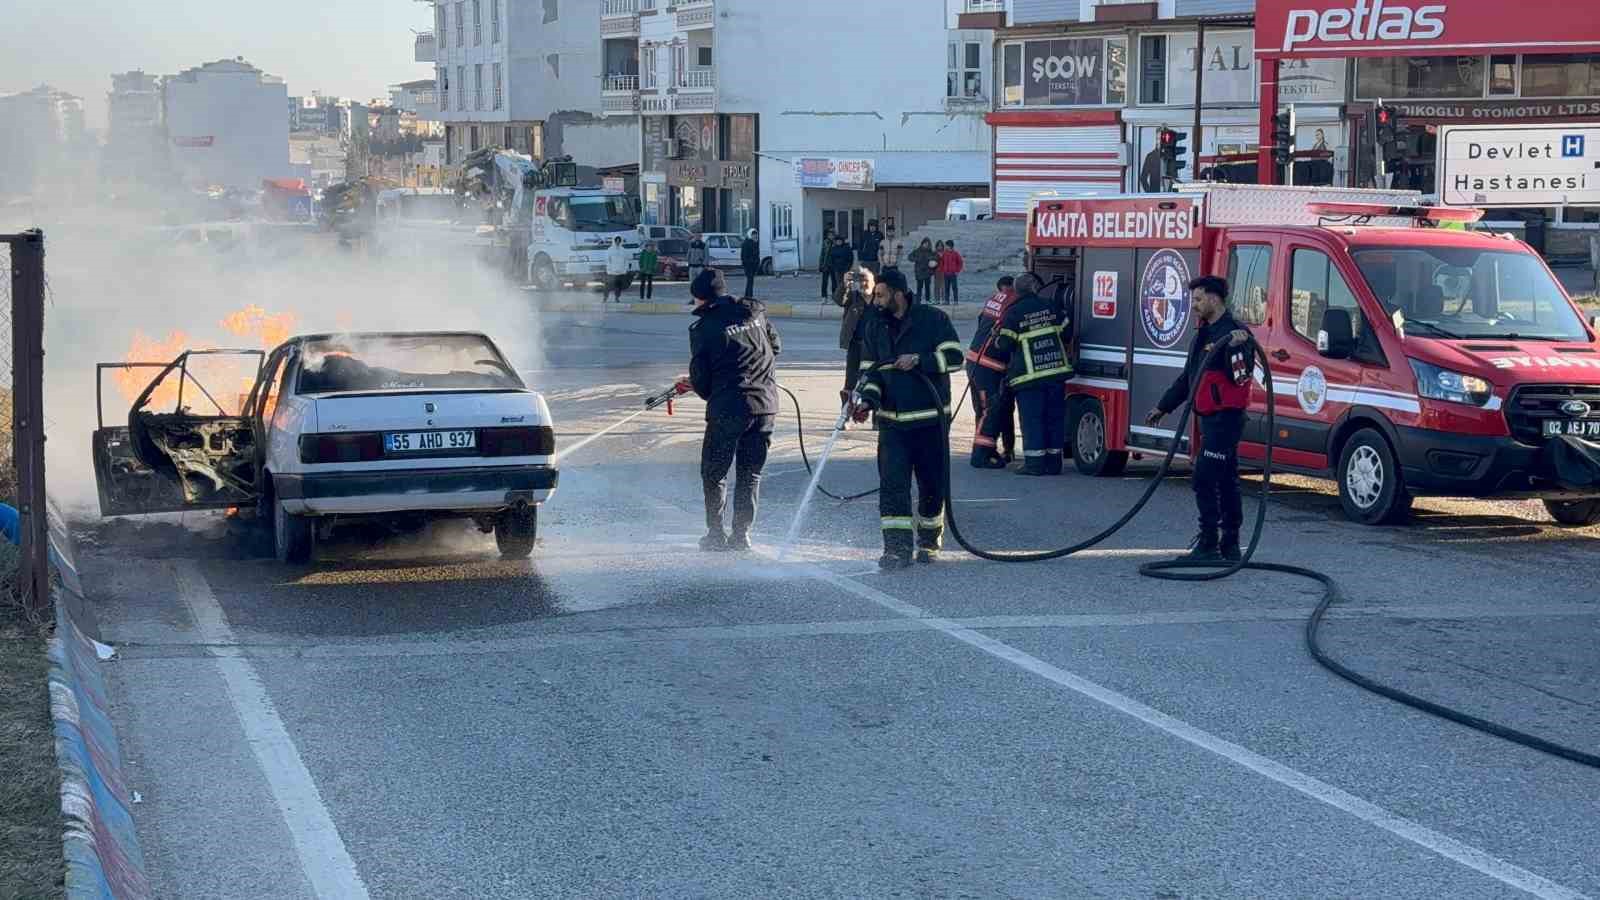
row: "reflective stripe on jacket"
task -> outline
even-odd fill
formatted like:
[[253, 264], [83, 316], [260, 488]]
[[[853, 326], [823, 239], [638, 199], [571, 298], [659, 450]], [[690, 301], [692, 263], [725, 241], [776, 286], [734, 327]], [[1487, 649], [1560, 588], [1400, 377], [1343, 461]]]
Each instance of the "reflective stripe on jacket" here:
[[1049, 299], [1038, 294], [1030, 294], [1018, 298], [1007, 310], [995, 342], [995, 353], [1007, 360], [1007, 383], [1014, 388], [1024, 388], [1065, 381], [1073, 375], [1073, 369], [1067, 349], [1070, 338], [1070, 321], [1064, 305], [1057, 299]]
[[[954, 327], [945, 312], [918, 302], [910, 306], [902, 319], [876, 309], [864, 321], [859, 385], [863, 401], [876, 412], [880, 423], [892, 427], [915, 427], [939, 423], [941, 407], [946, 415], [951, 414], [950, 372], [960, 369], [963, 361], [963, 348]], [[914, 371], [901, 371], [893, 367], [899, 356], [915, 354], [919, 359]], [[918, 371], [935, 385], [939, 397], [936, 405]]]

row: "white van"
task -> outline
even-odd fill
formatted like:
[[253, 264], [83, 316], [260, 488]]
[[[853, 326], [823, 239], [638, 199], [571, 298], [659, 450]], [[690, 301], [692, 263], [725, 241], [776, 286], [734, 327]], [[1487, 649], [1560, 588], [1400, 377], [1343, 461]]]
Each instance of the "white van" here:
[[986, 220], [992, 218], [992, 201], [987, 198], [966, 198], [952, 200], [948, 202], [945, 217], [947, 221]]

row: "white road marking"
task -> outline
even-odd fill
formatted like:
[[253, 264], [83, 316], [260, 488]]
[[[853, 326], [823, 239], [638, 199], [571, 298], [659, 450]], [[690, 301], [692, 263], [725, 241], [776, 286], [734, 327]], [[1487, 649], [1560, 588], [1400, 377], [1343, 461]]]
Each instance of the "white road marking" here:
[[1538, 897], [1556, 900], [1582, 900], [1583, 894], [1383, 808], [1325, 782], [1185, 722], [948, 619], [941, 618], [883, 592], [844, 577], [806, 565], [808, 575], [878, 605], [1086, 697], [1303, 794], [1494, 879]]
[[196, 634], [205, 642], [221, 673], [245, 737], [267, 781], [295, 847], [305, 877], [318, 897], [360, 900], [370, 895], [311, 777], [251, 663], [243, 655], [213, 591], [193, 561], [179, 559], [173, 566], [178, 590], [194, 617]]

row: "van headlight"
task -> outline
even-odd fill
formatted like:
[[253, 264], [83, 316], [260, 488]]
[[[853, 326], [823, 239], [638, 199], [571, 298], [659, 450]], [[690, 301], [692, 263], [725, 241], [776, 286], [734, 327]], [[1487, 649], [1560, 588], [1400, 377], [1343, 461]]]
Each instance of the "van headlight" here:
[[1492, 386], [1488, 381], [1480, 377], [1449, 370], [1411, 358], [1410, 364], [1416, 376], [1419, 396], [1426, 398], [1447, 401], [1481, 407], [1487, 405], [1493, 397]]

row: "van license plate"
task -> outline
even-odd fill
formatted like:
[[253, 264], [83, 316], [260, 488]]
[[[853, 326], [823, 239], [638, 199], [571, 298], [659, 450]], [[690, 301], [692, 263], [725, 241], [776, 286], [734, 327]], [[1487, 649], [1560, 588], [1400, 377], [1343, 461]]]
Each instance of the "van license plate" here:
[[476, 432], [472, 430], [450, 431], [386, 432], [383, 437], [385, 454], [393, 454], [465, 450], [476, 449]]
[[1600, 438], [1600, 419], [1594, 420], [1547, 420], [1544, 424], [1544, 433], [1546, 437], [1553, 437], [1562, 435], [1593, 438]]

